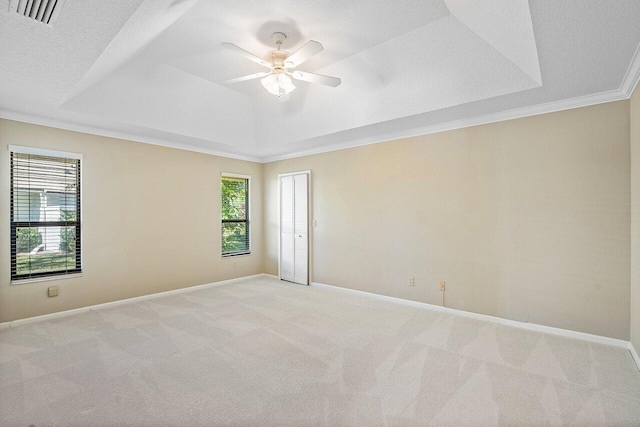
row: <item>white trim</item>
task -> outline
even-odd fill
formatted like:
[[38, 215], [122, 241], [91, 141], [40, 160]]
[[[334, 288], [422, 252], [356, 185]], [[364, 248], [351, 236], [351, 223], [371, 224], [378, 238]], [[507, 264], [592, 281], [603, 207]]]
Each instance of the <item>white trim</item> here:
[[266, 163], [312, 155], [386, 142], [419, 136], [439, 133], [454, 130], [511, 120], [561, 111], [623, 100], [630, 98], [620, 90], [615, 90], [595, 94], [525, 107], [479, 116], [421, 127], [400, 130], [382, 135], [365, 137], [347, 142], [280, 155], [259, 158], [261, 163]]
[[629, 350], [631, 354], [631, 355], [635, 362], [638, 369], [639, 371], [640, 369], [640, 356], [631, 342], [629, 342]]
[[558, 328], [523, 322], [487, 315], [460, 310], [419, 302], [362, 291], [314, 282], [312, 282], [312, 286], [323, 287], [335, 289], [348, 293], [353, 293], [366, 296], [377, 299], [394, 302], [413, 307], [432, 310], [488, 322], [544, 333], [606, 345], [629, 349], [630, 342], [623, 340], [591, 334]]
[[[278, 259], [278, 277], [277, 275], [278, 280], [282, 280], [281, 277], [281, 188], [282, 184], [280, 176], [278, 176], [277, 183], [278, 183], [277, 202], [277, 208], [278, 216], [277, 214], [278, 233], [277, 237]], [[264, 211], [264, 205], [263, 208]]]
[[32, 278], [12, 280], [10, 282], [10, 286], [18, 286], [24, 284], [58, 280], [78, 278], [83, 276], [82, 272], [78, 273], [66, 274], [61, 274]]
[[303, 171], [284, 173], [278, 174], [278, 178], [284, 177], [286, 176], [290, 176], [302, 174], [308, 174], [310, 177], [311, 173], [311, 170], [303, 170]]
[[251, 178], [251, 176], [249, 175], [233, 173], [221, 172], [221, 177], [236, 178], [242, 179], [246, 179], [250, 180]]
[[[432, 310], [518, 328], [556, 335], [628, 349], [640, 370], [640, 357], [631, 342], [597, 335], [557, 328], [522, 322], [486, 315], [480, 314], [424, 303], [362, 291], [314, 282], [310, 285], [322, 288], [329, 288], [348, 293], [357, 294], [419, 308]], [[12, 327], [73, 315], [156, 298], [231, 284], [254, 278], [262, 277], [280, 280], [278, 276], [265, 273], [260, 273], [253, 275], [247, 276], [167, 291], [120, 300], [74, 309], [0, 323], [0, 329], [6, 329]]]
[[[640, 371], [640, 357], [632, 343], [628, 341], [615, 339], [606, 337], [539, 325], [535, 324], [514, 321], [493, 316], [485, 315], [423, 303], [361, 291], [313, 282], [310, 285], [319, 287], [336, 288], [351, 293], [364, 294], [385, 300], [389, 300], [421, 308], [433, 309], [437, 311], [446, 312], [463, 316], [524, 329], [532, 330], [584, 340], [611, 345], [628, 349], [638, 368]], [[264, 277], [279, 280], [279, 276], [263, 273]]]
[[222, 157], [261, 163], [266, 163], [368, 145], [423, 135], [433, 134], [453, 130], [550, 113], [628, 99], [632, 94], [635, 87], [640, 79], [640, 48], [634, 57], [619, 89], [515, 109], [427, 126], [393, 132], [384, 135], [361, 138], [347, 142], [280, 155], [268, 156], [235, 154], [224, 151], [201, 148], [185, 143], [181, 143], [119, 131], [106, 129], [88, 125], [83, 125], [57, 119], [48, 118], [0, 109], [0, 118], [46, 126], [102, 136], [127, 140]]
[[247, 276], [210, 283], [161, 292], [109, 302], [73, 309], [42, 315], [0, 323], [0, 329], [4, 329], [17, 326], [58, 318], [91, 311], [99, 310], [112, 307], [141, 301], [198, 290], [226, 285], [254, 278], [263, 277], [267, 275], [260, 273], [253, 275]]
[[353, 140], [348, 142], [285, 154], [264, 157], [259, 155], [240, 155], [227, 152], [196, 147], [190, 144], [176, 142], [119, 131], [100, 128], [95, 126], [83, 125], [70, 122], [0, 109], [0, 118], [63, 129], [107, 137], [116, 138], [205, 154], [260, 163], [266, 163], [368, 145], [417, 136], [433, 134], [453, 130], [510, 120], [578, 108], [628, 99], [632, 95], [633, 89], [640, 79], [640, 54], [638, 50], [628, 70], [620, 89], [504, 111], [491, 114], [427, 126], [393, 132], [384, 135], [367, 137]]
[[0, 109], [0, 118], [10, 120], [44, 126], [105, 137], [113, 138], [159, 146], [221, 157], [260, 163], [260, 157], [256, 156], [236, 154], [218, 150], [202, 148], [186, 143], [181, 143], [127, 132], [80, 124], [58, 119], [45, 117], [24, 113], [15, 112], [10, 110]]
[[83, 161], [83, 155], [79, 153], [66, 152], [62, 151], [53, 150], [31, 147], [22, 146], [14, 145], [8, 145], [8, 150], [12, 152], [24, 154], [36, 155], [52, 157], [61, 158], [67, 158], [79, 160]]
[[634, 91], [640, 80], [640, 44], [637, 49], [626, 73], [622, 83], [620, 89], [626, 96], [628, 98], [632, 97]]
[[228, 259], [237, 258], [249, 257], [252, 255], [250, 251], [248, 252], [236, 253], [232, 254], [222, 255], [222, 259], [224, 260]]

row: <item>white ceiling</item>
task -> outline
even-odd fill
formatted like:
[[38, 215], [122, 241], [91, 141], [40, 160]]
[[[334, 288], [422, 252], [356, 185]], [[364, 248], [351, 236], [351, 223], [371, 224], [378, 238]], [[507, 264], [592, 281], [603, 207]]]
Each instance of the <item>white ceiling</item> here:
[[[486, 0], [417, 0], [389, 1], [229, 0], [67, 0], [53, 29], [8, 12], [8, 0], [0, 0], [0, 116], [4, 117], [210, 153], [261, 161], [347, 147], [628, 97], [640, 74], [640, 0]], [[258, 80], [226, 86], [221, 81], [263, 70], [260, 66], [222, 49], [220, 42], [232, 42], [260, 56], [274, 47], [269, 35], [277, 30], [288, 34], [282, 49], [293, 51], [310, 39], [320, 41], [326, 49], [298, 69], [340, 77], [343, 84], [335, 88], [299, 82], [288, 103], [281, 103], [262, 88]]]

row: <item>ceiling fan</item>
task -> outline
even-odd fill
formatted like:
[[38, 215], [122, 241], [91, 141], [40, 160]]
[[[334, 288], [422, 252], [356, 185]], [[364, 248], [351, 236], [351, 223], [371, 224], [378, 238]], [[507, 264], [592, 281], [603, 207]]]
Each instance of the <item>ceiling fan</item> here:
[[278, 49], [267, 52], [263, 59], [231, 43], [222, 43], [223, 47], [265, 67], [270, 70], [224, 81], [223, 84], [231, 84], [261, 78], [261, 82], [264, 88], [270, 93], [277, 96], [282, 100], [286, 100], [289, 93], [296, 88], [291, 79], [313, 83], [317, 83], [333, 87], [339, 86], [341, 82], [339, 78], [296, 70], [294, 69], [315, 55], [323, 51], [323, 46], [319, 42], [311, 40], [293, 53], [281, 50], [281, 46], [286, 38], [285, 33], [277, 32], [272, 34], [272, 38]]

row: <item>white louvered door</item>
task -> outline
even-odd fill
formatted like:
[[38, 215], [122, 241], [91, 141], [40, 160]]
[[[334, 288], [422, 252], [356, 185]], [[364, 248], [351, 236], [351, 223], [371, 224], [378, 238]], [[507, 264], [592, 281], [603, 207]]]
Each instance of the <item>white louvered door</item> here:
[[308, 185], [308, 174], [294, 175], [294, 204], [293, 202], [294, 215], [294, 282], [306, 285], [308, 284]]
[[294, 264], [295, 260], [294, 255], [294, 206], [293, 175], [280, 177], [280, 272], [281, 280], [294, 281]]
[[308, 194], [309, 174], [305, 172], [280, 176], [280, 279], [306, 285], [309, 283], [308, 275]]

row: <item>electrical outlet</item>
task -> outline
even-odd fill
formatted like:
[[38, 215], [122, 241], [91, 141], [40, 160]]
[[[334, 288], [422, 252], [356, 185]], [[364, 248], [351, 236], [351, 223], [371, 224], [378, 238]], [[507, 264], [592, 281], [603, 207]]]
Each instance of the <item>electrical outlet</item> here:
[[48, 297], [57, 297], [59, 293], [59, 287], [57, 286], [53, 286], [48, 288]]
[[415, 286], [415, 282], [414, 277], [410, 277], [409, 280], [409, 286]]
[[441, 291], [445, 291], [445, 283], [444, 281], [440, 281], [438, 287], [439, 285], [439, 290]]
[[237, 263], [235, 262], [233, 262], [232, 267], [233, 269], [237, 269]]

